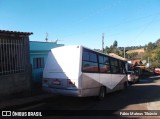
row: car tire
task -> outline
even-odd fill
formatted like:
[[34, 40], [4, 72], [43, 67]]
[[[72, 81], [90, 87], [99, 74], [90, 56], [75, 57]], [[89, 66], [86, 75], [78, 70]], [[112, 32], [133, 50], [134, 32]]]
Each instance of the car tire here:
[[137, 83], [136, 82], [136, 79], [133, 79], [133, 84]]
[[136, 82], [137, 83], [139, 83], [140, 79], [138, 78]]

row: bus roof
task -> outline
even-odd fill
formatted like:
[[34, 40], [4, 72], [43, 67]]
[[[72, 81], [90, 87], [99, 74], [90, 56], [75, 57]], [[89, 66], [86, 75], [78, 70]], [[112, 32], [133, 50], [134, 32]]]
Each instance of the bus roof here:
[[[112, 58], [117, 59], [122, 61], [127, 62], [127, 61], [114, 57], [109, 55], [102, 52], [100, 52], [95, 50], [82, 45], [67, 45], [59, 47], [56, 48], [69, 47], [79, 47], [84, 48], [90, 50], [94, 52], [96, 52], [100, 54], [105, 55]], [[53, 49], [55, 49], [54, 47]]]

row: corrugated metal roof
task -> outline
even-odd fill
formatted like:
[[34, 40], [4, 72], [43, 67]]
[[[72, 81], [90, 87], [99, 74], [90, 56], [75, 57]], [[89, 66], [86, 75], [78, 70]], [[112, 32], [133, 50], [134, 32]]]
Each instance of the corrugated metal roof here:
[[0, 30], [0, 33], [13, 34], [28, 35], [32, 35], [34, 33], [32, 32], [26, 32], [14, 31], [4, 30]]

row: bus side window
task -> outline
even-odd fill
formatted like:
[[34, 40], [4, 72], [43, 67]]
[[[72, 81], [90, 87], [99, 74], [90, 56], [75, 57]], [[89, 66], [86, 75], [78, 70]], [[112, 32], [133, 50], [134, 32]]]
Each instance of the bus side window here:
[[82, 55], [83, 60], [88, 61], [89, 61], [89, 52], [84, 51], [83, 53], [83, 57]]
[[119, 60], [119, 65], [120, 73], [122, 74], [126, 73], [124, 71], [124, 66], [123, 61]]
[[98, 73], [99, 72], [98, 69], [98, 65], [97, 54], [93, 52], [83, 49], [82, 60], [82, 72], [94, 73]]
[[110, 68], [109, 64], [108, 57], [99, 55], [99, 67], [100, 73], [110, 73]]
[[97, 62], [97, 55], [94, 53], [89, 53], [91, 63], [92, 62]]
[[113, 74], [120, 74], [120, 71], [119, 60], [112, 58], [110, 58], [110, 63], [111, 61], [110, 65], [111, 63], [111, 70]]

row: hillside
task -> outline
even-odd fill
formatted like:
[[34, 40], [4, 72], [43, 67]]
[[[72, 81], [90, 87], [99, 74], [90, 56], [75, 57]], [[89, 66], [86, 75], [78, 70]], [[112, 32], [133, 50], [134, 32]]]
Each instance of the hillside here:
[[136, 52], [139, 54], [140, 53], [144, 53], [145, 52], [144, 48], [140, 48], [142, 49], [136, 49], [127, 51], [126, 53], [128, 54]]

